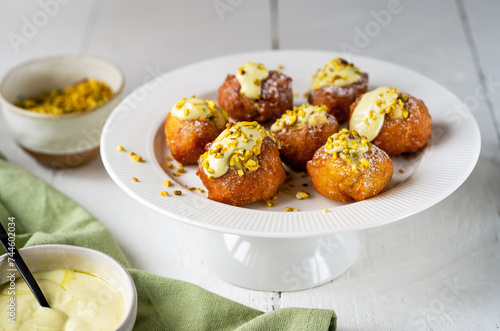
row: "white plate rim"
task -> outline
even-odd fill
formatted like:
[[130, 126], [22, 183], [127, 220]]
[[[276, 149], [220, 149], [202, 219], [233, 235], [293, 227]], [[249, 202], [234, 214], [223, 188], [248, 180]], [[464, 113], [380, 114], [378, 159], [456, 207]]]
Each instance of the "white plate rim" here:
[[[150, 127], [144, 128], [134, 126], [139, 116], [146, 116], [141, 112], [129, 109], [135, 93], [146, 88], [150, 82], [143, 85], [123, 99], [107, 120], [101, 136], [101, 154], [103, 163], [110, 176], [127, 194], [148, 207], [163, 215], [198, 227], [221, 232], [247, 236], [283, 238], [307, 237], [324, 234], [357, 231], [393, 222], [420, 212], [436, 204], [454, 192], [467, 178], [474, 168], [479, 156], [480, 148], [480, 136], [477, 124], [467, 107], [454, 95], [441, 85], [418, 73], [391, 63], [363, 56], [356, 56], [352, 58], [356, 64], [365, 62], [372, 63], [406, 74], [438, 91], [448, 104], [460, 109], [459, 120], [449, 124], [448, 136], [428, 154], [412, 175], [404, 182], [396, 188], [371, 199], [338, 207], [326, 213], [320, 210], [294, 213], [274, 211], [266, 212], [220, 204], [198, 196], [182, 188], [183, 195], [174, 199], [160, 199], [158, 194], [164, 179], [168, 179], [155, 162], [135, 163], [123, 162], [123, 154], [116, 153], [117, 144], [128, 146], [147, 155], [152, 161], [152, 138], [158, 122], [153, 121], [165, 117], [170, 107], [166, 106], [163, 114], [152, 115]], [[334, 58], [343, 54], [337, 52], [310, 50], [274, 50], [241, 53], [218, 57], [194, 63], [169, 72], [156, 79], [156, 83], [163, 84], [186, 74], [229, 63], [234, 67], [251, 59], [273, 60], [285, 63], [285, 69], [294, 58]], [[138, 140], [134, 134], [117, 136], [116, 125], [127, 126], [128, 132], [139, 130], [148, 132], [147, 139]], [[140, 172], [144, 185], [131, 185], [131, 176]], [[462, 157], [456, 158], [456, 148], [460, 148]], [[160, 91], [152, 90], [150, 98], [156, 96]], [[319, 62], [317, 68], [324, 63]], [[431, 113], [435, 122], [435, 114]]]

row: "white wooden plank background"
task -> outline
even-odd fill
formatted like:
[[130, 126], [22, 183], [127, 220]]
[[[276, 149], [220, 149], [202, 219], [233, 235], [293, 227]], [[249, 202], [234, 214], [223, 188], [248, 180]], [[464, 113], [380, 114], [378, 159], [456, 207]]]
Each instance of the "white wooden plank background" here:
[[[205, 263], [199, 239], [204, 231], [160, 216], [131, 199], [114, 184], [105, 171], [99, 158], [78, 169], [56, 171], [41, 167], [16, 146], [5, 127], [4, 120], [0, 119], [0, 149], [10, 160], [47, 181], [84, 206], [108, 226], [134, 267], [165, 276], [189, 281], [236, 301], [264, 311], [294, 306], [336, 309], [340, 330], [430, 329], [435, 330], [494, 330], [500, 328], [500, 177], [499, 173], [500, 89], [499, 43], [498, 39], [500, 3], [494, 0], [420, 1], [400, 0], [401, 13], [391, 15], [390, 22], [375, 35], [365, 47], [358, 47], [361, 54], [387, 60], [420, 72], [445, 86], [469, 104], [480, 127], [483, 143], [479, 163], [469, 179], [453, 195], [426, 211], [392, 224], [362, 232], [362, 250], [360, 258], [349, 271], [334, 281], [314, 289], [290, 293], [259, 292], [239, 288], [218, 279]], [[341, 42], [354, 45], [357, 29], [364, 29], [376, 22], [372, 13], [388, 9], [392, 1], [296, 1], [233, 1], [225, 0], [203, 1], [71, 1], [52, 8], [53, 15], [15, 51], [8, 39], [9, 33], [22, 34], [24, 25], [43, 10], [42, 6], [56, 1], [31, 1], [0, 2], [0, 77], [12, 66], [26, 60], [51, 54], [72, 53], [87, 53], [107, 58], [118, 64], [126, 74], [126, 94], [151, 76], [206, 58], [244, 51], [280, 48], [341, 50]], [[491, 88], [487, 98], [478, 98], [474, 91], [482, 86]], [[94, 195], [97, 187], [106, 200], [96, 203]], [[143, 251], [156, 251], [156, 255], [144, 256]], [[277, 4], [277, 11], [271, 11], [272, 4]]]

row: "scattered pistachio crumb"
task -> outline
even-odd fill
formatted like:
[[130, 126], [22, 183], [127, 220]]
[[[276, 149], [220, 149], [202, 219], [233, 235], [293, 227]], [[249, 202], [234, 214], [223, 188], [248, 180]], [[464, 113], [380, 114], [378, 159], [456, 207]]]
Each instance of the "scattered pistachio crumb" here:
[[172, 157], [169, 156], [167, 157], [166, 158], [167, 161], [172, 161]]
[[143, 160], [141, 156], [139, 155], [132, 155], [132, 159], [137, 162], [143, 162]]
[[131, 151], [132, 152], [129, 152], [130, 157], [131, 156], [135, 155], [135, 153]]
[[170, 187], [171, 186], [171, 182], [168, 180], [164, 180], [163, 183], [166, 187]]
[[398, 170], [400, 173], [404, 173], [403, 169], [399, 168]]
[[307, 175], [307, 173], [305, 172], [301, 172], [299, 173], [301, 177], [306, 177]]
[[282, 65], [278, 65], [277, 68], [277, 70], [283, 70], [284, 68], [284, 66]]
[[174, 165], [169, 163], [168, 165], [167, 163], [167, 167], [170, 169], [173, 169], [174, 167]]
[[304, 199], [309, 198], [310, 195], [311, 194], [303, 191], [300, 191], [296, 193], [296, 198], [300, 200]]
[[134, 182], [138, 182], [139, 180], [137, 178], [133, 177], [132, 179]]
[[298, 212], [298, 209], [297, 208], [293, 208], [292, 211], [294, 212]]
[[185, 169], [182, 167], [180, 167], [176, 170], [180, 173], [185, 173]]
[[119, 145], [116, 147], [117, 151], [124, 151], [125, 149], [123, 146]]
[[182, 191], [178, 190], [177, 190], [173, 192], [175, 193], [173, 194], [178, 195], [182, 195]]
[[323, 212], [327, 213], [330, 211], [326, 208], [322, 210], [324, 211]]
[[298, 95], [298, 93], [297, 92], [293, 92], [293, 97], [297, 97]]
[[278, 195], [274, 195], [272, 198], [273, 201], [277, 200], [279, 196]]
[[200, 188], [196, 188], [198, 189], [200, 193], [205, 193], [205, 190], [204, 190]]
[[293, 208], [289, 207], [285, 207], [285, 211], [288, 212], [292, 212], [293, 210]]
[[195, 191], [196, 189], [196, 187], [189, 187], [188, 190], [191, 191]]
[[168, 192], [164, 191], [161, 191], [160, 194], [162, 196], [168, 196], [169, 195]]
[[269, 200], [268, 201], [267, 199], [266, 204], [268, 207], [273, 207], [274, 205], [273, 201]]
[[183, 166], [183, 164], [182, 163], [178, 163], [178, 167], [182, 168]]

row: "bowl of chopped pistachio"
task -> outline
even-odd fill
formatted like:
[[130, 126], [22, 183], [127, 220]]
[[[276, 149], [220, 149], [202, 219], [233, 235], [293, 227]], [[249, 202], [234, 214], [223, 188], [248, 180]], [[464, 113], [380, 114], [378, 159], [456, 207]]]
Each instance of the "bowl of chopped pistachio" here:
[[121, 70], [111, 62], [93, 56], [83, 55], [66, 55], [37, 59], [19, 65], [8, 72], [0, 84], [0, 102], [7, 125], [16, 142], [39, 162], [50, 167], [57, 168], [76, 167], [89, 161], [99, 154], [99, 145], [102, 129], [107, 118], [119, 101], [124, 85], [124, 76]]

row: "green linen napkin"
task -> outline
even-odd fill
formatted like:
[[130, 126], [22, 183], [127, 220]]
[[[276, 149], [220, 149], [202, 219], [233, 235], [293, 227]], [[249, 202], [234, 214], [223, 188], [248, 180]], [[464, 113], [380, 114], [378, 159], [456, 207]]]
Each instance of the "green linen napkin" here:
[[[82, 207], [40, 179], [9, 163], [0, 155], [0, 221], [5, 226], [9, 217], [16, 217], [16, 243], [17, 247], [47, 244], [66, 244], [92, 248], [108, 254], [116, 259], [126, 267], [134, 280], [138, 294], [138, 312], [134, 330], [241, 330], [336, 330], [336, 316], [333, 310], [294, 308], [285, 308], [265, 313], [234, 302], [189, 283], [157, 276], [138, 270], [132, 269], [119, 247], [106, 227]], [[0, 246], [0, 254], [5, 254], [4, 250]]]

